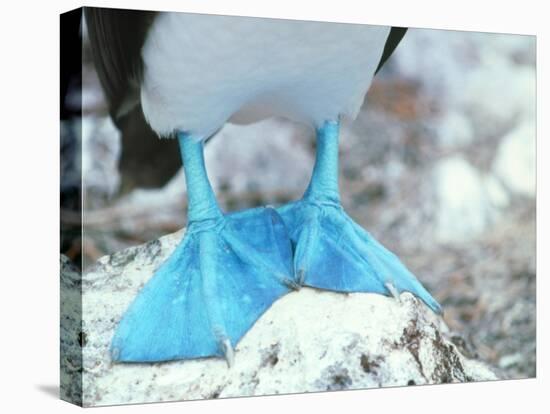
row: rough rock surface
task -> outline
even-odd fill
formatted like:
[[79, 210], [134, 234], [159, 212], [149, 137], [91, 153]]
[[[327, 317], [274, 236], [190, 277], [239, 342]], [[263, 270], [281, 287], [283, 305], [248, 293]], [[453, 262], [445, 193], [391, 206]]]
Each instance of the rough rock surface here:
[[61, 275], [60, 280], [60, 299], [61, 307], [60, 311], [61, 315], [60, 326], [60, 395], [61, 399], [77, 404], [82, 405], [82, 356], [81, 345], [83, 338], [81, 326], [82, 326], [81, 274], [71, 263], [67, 257], [62, 255], [60, 262]]
[[497, 379], [496, 374], [482, 362], [467, 358], [460, 352], [444, 322], [410, 294], [402, 294], [399, 301], [381, 295], [356, 293], [347, 295], [304, 288], [280, 299], [268, 310], [237, 345], [234, 366], [229, 369], [223, 359], [209, 359], [148, 364], [129, 364], [113, 363], [109, 358], [108, 347], [118, 320], [139, 290], [172, 251], [184, 233], [179, 232], [137, 247], [133, 247], [103, 258], [82, 276], [83, 332], [79, 334], [83, 351], [83, 404], [87, 406], [274, 394], [487, 380]]

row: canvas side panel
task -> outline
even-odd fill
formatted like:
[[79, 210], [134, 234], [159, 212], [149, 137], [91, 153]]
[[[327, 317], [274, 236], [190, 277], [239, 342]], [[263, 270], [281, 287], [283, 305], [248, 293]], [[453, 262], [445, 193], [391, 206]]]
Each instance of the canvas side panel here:
[[81, 34], [82, 16], [82, 8], [61, 14], [60, 19], [60, 213], [60, 258], [60, 397], [64, 400], [82, 406], [82, 347], [85, 341], [82, 331], [82, 299], [81, 288], [82, 266], [82, 158], [81, 154], [82, 120], [82, 38]]

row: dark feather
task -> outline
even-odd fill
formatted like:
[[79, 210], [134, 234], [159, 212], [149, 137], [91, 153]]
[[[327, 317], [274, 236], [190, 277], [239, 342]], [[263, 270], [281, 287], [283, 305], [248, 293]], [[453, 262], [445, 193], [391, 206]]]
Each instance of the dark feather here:
[[119, 164], [121, 179], [121, 192], [127, 192], [136, 187], [149, 188], [163, 186], [181, 168], [177, 140], [156, 140], [156, 134], [146, 122], [140, 103], [140, 85], [143, 73], [143, 65], [141, 50], [145, 41], [147, 32], [155, 17], [157, 12], [85, 7], [85, 16], [94, 63], [107, 100], [111, 116], [121, 133], [122, 149]]
[[140, 83], [142, 78], [143, 66], [141, 52], [148, 30], [158, 12], [87, 7], [85, 7], [85, 15], [92, 53], [98, 76], [103, 87], [113, 118], [118, 125], [120, 118], [131, 111], [139, 102]]
[[398, 27], [392, 27], [387, 39], [381, 59], [377, 68], [375, 74], [381, 69], [384, 64], [392, 54], [404, 36], [408, 28]]
[[119, 170], [121, 177], [121, 192], [126, 193], [135, 188], [156, 188], [164, 186], [179, 170], [182, 164], [177, 139], [158, 139], [157, 135], [145, 121], [141, 105], [138, 105], [120, 120], [119, 127], [121, 134], [121, 144], [122, 149], [119, 162]]

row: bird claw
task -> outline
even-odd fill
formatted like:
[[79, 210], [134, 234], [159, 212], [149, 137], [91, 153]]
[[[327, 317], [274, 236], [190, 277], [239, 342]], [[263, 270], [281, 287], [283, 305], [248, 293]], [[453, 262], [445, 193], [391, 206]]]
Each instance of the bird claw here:
[[297, 283], [301, 286], [303, 286], [305, 281], [305, 271], [304, 269], [300, 269], [297, 273]]
[[285, 286], [291, 290], [297, 291], [301, 289], [302, 285], [298, 282], [294, 280], [287, 278], [286, 278], [282, 280], [282, 282]]
[[220, 347], [222, 351], [226, 361], [228, 368], [231, 368], [234, 364], [234, 357], [235, 355], [234, 350], [228, 337], [223, 337], [220, 341]]
[[400, 296], [398, 291], [394, 285], [392, 283], [388, 282], [384, 284], [388, 290], [393, 298], [394, 298], [399, 302], [401, 302]]

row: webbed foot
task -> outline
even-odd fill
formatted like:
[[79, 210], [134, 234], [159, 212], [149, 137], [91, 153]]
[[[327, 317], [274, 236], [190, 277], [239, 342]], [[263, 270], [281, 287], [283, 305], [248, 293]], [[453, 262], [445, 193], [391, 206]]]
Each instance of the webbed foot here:
[[421, 299], [434, 311], [440, 313], [441, 307], [397, 257], [378, 242], [350, 218], [341, 207], [338, 186], [338, 151], [339, 121], [327, 121], [317, 132], [317, 155], [311, 181], [302, 199], [278, 209], [285, 222], [294, 246], [294, 269], [298, 283], [318, 288], [346, 292], [372, 292], [399, 297], [400, 292], [409, 291]]
[[112, 360], [131, 362], [147, 362], [222, 356], [231, 364], [235, 345], [274, 301], [289, 291], [295, 284], [292, 272], [292, 254], [290, 240], [281, 217], [273, 208], [259, 208], [226, 215], [219, 208], [207, 176], [204, 163], [203, 142], [181, 132], [178, 137], [182, 154], [188, 193], [188, 227], [185, 236], [175, 250], [141, 290], [120, 321], [111, 343]]
[[278, 210], [286, 223], [294, 247], [294, 269], [298, 282], [304, 285], [322, 289], [344, 292], [370, 292], [399, 297], [400, 292], [409, 291], [421, 299], [435, 312], [440, 313], [442, 308], [408, 269], [402, 264], [400, 260], [351, 219], [345, 212], [339, 203], [315, 201], [304, 199], [282, 207]]
[[117, 361], [133, 362], [146, 362], [196, 358], [222, 355], [231, 364], [233, 357], [233, 349], [242, 337], [274, 301], [289, 291], [288, 285], [293, 284], [291, 246], [282, 220], [273, 208], [258, 208], [213, 219], [191, 223], [185, 236], [172, 254], [140, 292], [121, 320], [111, 344], [112, 358]]

